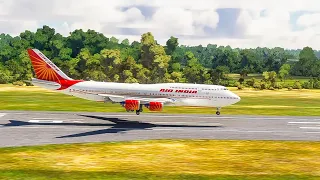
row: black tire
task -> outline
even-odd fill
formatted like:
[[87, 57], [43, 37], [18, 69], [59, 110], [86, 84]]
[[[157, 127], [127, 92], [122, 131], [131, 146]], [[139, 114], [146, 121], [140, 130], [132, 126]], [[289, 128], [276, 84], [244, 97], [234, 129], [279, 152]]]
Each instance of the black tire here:
[[137, 110], [136, 113], [136, 115], [140, 115], [140, 111]]
[[220, 112], [218, 111], [217, 110], [216, 115], [220, 115]]

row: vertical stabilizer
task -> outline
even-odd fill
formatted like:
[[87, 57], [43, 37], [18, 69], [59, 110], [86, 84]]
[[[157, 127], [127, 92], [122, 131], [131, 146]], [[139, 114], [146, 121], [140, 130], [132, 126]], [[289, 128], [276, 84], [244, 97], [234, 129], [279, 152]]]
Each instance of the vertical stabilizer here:
[[36, 76], [37, 79], [49, 81], [58, 82], [58, 83], [62, 80], [73, 80], [70, 78], [64, 73], [53, 63], [42, 53], [39, 50], [35, 49], [28, 49], [28, 53], [32, 63]]

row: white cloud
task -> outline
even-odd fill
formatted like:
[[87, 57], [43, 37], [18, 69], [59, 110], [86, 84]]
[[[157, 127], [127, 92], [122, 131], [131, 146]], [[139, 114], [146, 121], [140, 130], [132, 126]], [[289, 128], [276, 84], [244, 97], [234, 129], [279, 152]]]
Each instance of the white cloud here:
[[[236, 47], [247, 47], [266, 46], [270, 47], [279, 46], [290, 48], [301, 48], [307, 45], [320, 49], [320, 40], [318, 34], [320, 31], [320, 0], [273, 0], [119, 0], [115, 1], [97, 0], [91, 0], [90, 2], [86, 0], [35, 0], [31, 1], [27, 0], [0, 0], [0, 32], [9, 33], [16, 35], [27, 29], [35, 31], [39, 27], [45, 24], [51, 25], [56, 28], [56, 31], [64, 35], [68, 35], [70, 31], [80, 28], [84, 30], [91, 29], [102, 32], [108, 36], [113, 35], [122, 39], [128, 37], [131, 41], [136, 40], [140, 40], [140, 35], [133, 35], [121, 29], [124, 28], [140, 33], [150, 31], [154, 33], [158, 41], [164, 43], [169, 36], [186, 35], [191, 38], [180, 38], [180, 44], [195, 45], [201, 44], [216, 43], [220, 45], [230, 45]], [[236, 21], [237, 32], [244, 37], [235, 39], [230, 37], [217, 38], [213, 38], [206, 34], [205, 28], [209, 27], [215, 29], [221, 20], [217, 11], [218, 8], [236, 8], [241, 10]], [[292, 19], [290, 19], [290, 13], [297, 11], [308, 11], [310, 14], [305, 14], [298, 18], [297, 23], [302, 29], [298, 31], [293, 29]], [[145, 17], [143, 12], [135, 6], [139, 5], [148, 8], [151, 6], [154, 13], [152, 17]], [[197, 36], [207, 36], [207, 38], [197, 38]]]
[[138, 8], [134, 7], [132, 8], [131, 8], [125, 11], [126, 21], [131, 22], [140, 22], [145, 20], [146, 19], [143, 15], [142, 13]]
[[0, 34], [3, 33], [9, 34], [13, 36], [18, 36], [20, 33], [25, 31], [26, 30], [35, 31], [39, 26], [40, 25], [36, 22], [38, 21], [14, 21], [4, 20], [0, 20]]
[[180, 34], [185, 35], [193, 34], [193, 19], [192, 12], [181, 8], [159, 8], [155, 13], [152, 18], [151, 22], [153, 25], [153, 30], [156, 34], [161, 35], [167, 35], [173, 33], [172, 35]]
[[[259, 10], [276, 8], [280, 8], [286, 11], [302, 11], [306, 10], [315, 11], [320, 11], [319, 0], [195, 0], [153, 0], [146, 4], [156, 7], [165, 7], [169, 5], [171, 7], [176, 7], [201, 10], [215, 8], [213, 9], [222, 8], [236, 8], [252, 10]], [[126, 0], [129, 1], [131, 0]]]
[[200, 11], [199, 13], [199, 11], [192, 13], [194, 14], [195, 24], [203, 26], [207, 26], [214, 29], [216, 28], [219, 21], [219, 15], [213, 8], [212, 10], [208, 10]]
[[177, 7], [162, 7], [158, 8], [149, 21], [144, 18], [141, 18], [142, 14], [136, 19], [141, 19], [136, 22], [128, 21], [128, 23], [117, 25], [117, 27], [135, 28], [139, 28], [142, 30], [141, 33], [148, 31], [152, 32], [159, 37], [167, 37], [173, 35], [204, 35], [203, 29], [205, 26], [213, 28], [213, 29], [217, 27], [217, 23], [219, 22], [219, 17], [218, 13], [214, 10], [198, 11], [194, 11], [181, 8]]
[[[273, 37], [276, 36], [280, 36], [282, 35], [290, 32], [290, 14], [287, 12], [282, 11], [281, 9], [275, 10], [270, 9], [265, 11], [265, 15], [263, 16], [261, 15], [257, 17], [250, 16], [248, 12], [244, 13], [243, 15], [243, 13], [238, 17], [240, 17], [239, 21], [243, 21], [241, 23], [246, 23], [247, 28], [246, 26], [245, 28], [247, 29], [246, 34], [250, 36], [263, 36], [267, 38]], [[244, 24], [242, 25], [245, 26]]]
[[313, 14], [306, 14], [299, 17], [297, 21], [297, 24], [304, 27], [314, 26], [315, 25], [319, 25], [320, 23], [320, 13], [315, 13]]
[[0, 1], [0, 15], [7, 15], [9, 12], [10, 7], [11, 9], [12, 1], [2, 0], [1, 0]]

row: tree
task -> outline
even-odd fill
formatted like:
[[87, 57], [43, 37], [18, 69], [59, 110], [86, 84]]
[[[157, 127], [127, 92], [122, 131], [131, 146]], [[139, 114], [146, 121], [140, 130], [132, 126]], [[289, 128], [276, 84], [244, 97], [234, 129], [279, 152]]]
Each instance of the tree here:
[[171, 60], [171, 56], [166, 55], [166, 53], [163, 46], [157, 44], [154, 39], [153, 35], [149, 32], [142, 35], [141, 40], [141, 46], [142, 44], [141, 51], [141, 62], [145, 68], [146, 68], [151, 71], [151, 75], [150, 79], [153, 80], [150, 82], [158, 83], [163, 82], [168, 78], [168, 74], [167, 73], [169, 65], [169, 61]]
[[110, 45], [109, 39], [105, 37], [102, 33], [99, 33], [93, 30], [89, 30], [86, 32], [84, 32], [84, 40], [83, 44], [84, 48], [87, 48], [90, 52], [92, 54], [100, 53], [100, 51], [104, 49], [109, 48], [109, 43]]
[[105, 49], [101, 51], [102, 63], [105, 69], [105, 73], [107, 76], [107, 80], [109, 81], [113, 81], [118, 82], [120, 78], [120, 73], [121, 62], [122, 62], [120, 54], [120, 50], [113, 50]]
[[242, 78], [244, 78], [248, 75], [249, 71], [248, 67], [244, 67], [240, 72], [241, 79]]
[[[254, 85], [267, 88], [271, 85], [277, 86], [275, 75], [278, 73], [278, 77], [283, 81], [287, 79], [289, 75], [300, 75], [314, 77], [318, 77], [320, 73], [320, 60], [318, 60], [320, 51], [315, 51], [310, 47], [306, 47], [301, 50], [286, 50], [280, 47], [270, 48], [262, 47], [241, 49], [228, 46], [220, 46], [213, 44], [192, 46], [180, 45], [178, 38], [171, 36], [167, 41], [165, 46], [159, 45], [151, 32], [142, 34], [140, 42], [134, 41], [130, 44], [129, 40], [124, 38], [119, 45], [119, 39], [112, 37], [106, 37], [102, 33], [91, 30], [84, 31], [81, 29], [77, 29], [70, 33], [67, 37], [55, 32], [54, 28], [45, 25], [34, 32], [28, 31], [21, 32], [19, 36], [14, 37], [4, 33], [0, 34], [0, 64], [2, 72], [2, 82], [26, 80], [30, 79], [33, 73], [31, 69], [29, 57], [26, 53], [26, 49], [31, 48], [36, 48], [41, 51], [66, 73], [73, 78], [88, 79], [106, 81], [151, 83], [164, 82], [184, 82], [214, 84], [229, 85], [227, 73], [240, 73], [241, 77], [239, 82], [244, 81], [246, 76], [250, 73], [258, 73], [267, 72], [267, 82], [262, 82], [261, 85], [256, 82], [249, 82], [250, 86]], [[319, 81], [313, 81], [308, 84], [304, 83], [304, 87], [318, 87]]]
[[280, 69], [279, 72], [279, 78], [285, 82], [285, 81], [289, 74], [291, 67], [289, 64], [283, 64]]
[[260, 59], [254, 51], [255, 50], [249, 49], [245, 49], [240, 51], [240, 55], [241, 59], [240, 64], [240, 69], [247, 68], [249, 74], [250, 73], [254, 73], [252, 72], [261, 73], [262, 71], [262, 65], [264, 64], [261, 58]]
[[141, 58], [140, 62], [144, 65], [143, 66], [149, 69], [151, 69], [152, 65], [152, 62], [153, 56], [150, 51], [151, 47], [155, 46], [156, 44], [153, 35], [149, 32], [144, 34], [141, 37]]
[[84, 79], [89, 80], [89, 79], [84, 72], [85, 72], [87, 68], [86, 66], [87, 62], [91, 57], [90, 51], [88, 49], [84, 48], [83, 48], [77, 56], [77, 57], [72, 59], [70, 63], [71, 63], [70, 66], [71, 67], [69, 71], [70, 75], [78, 79]]
[[192, 83], [202, 83], [201, 79], [202, 78], [200, 77], [204, 75], [200, 72], [203, 72], [203, 68], [204, 69], [199, 62], [198, 59], [196, 59], [193, 53], [189, 51], [185, 54], [187, 61], [187, 67], [185, 67], [183, 71], [184, 77], [185, 77], [187, 82]]
[[110, 42], [115, 43], [113, 44], [118, 44], [119, 43], [119, 39], [118, 39], [113, 36], [110, 38]]
[[100, 54], [96, 54], [93, 56], [92, 57], [89, 53], [88, 55], [90, 56], [89, 59], [86, 60], [86, 67], [87, 67], [85, 71], [84, 72], [84, 76], [88, 79], [98, 81], [105, 81], [106, 79], [106, 75], [103, 70], [104, 69], [102, 65], [101, 64], [101, 56]]
[[300, 52], [299, 57], [299, 62], [296, 63], [293, 69], [293, 71], [294, 75], [307, 76], [314, 76], [318, 74], [314, 74], [311, 72], [318, 72], [318, 70], [312, 70], [314, 69], [314, 65], [316, 64], [318, 59], [317, 58], [312, 48], [308, 47], [306, 47]]
[[230, 72], [229, 67], [225, 66], [219, 66], [215, 69], [214, 69], [210, 72], [211, 76], [211, 79], [214, 84], [220, 84], [222, 80], [224, 80], [228, 79], [226, 75], [227, 74]]
[[269, 72], [265, 71], [264, 73], [263, 71], [263, 81], [267, 83], [271, 83], [271, 87], [275, 87], [275, 85], [277, 78], [277, 73], [274, 71]]
[[48, 51], [50, 50], [49, 45], [49, 43], [55, 34], [55, 29], [45, 25], [41, 28], [39, 28], [35, 34], [34, 39], [35, 37], [34, 43], [34, 47], [40, 50], [45, 51], [45, 50]]
[[76, 30], [72, 32], [71, 32], [70, 36], [67, 38], [68, 48], [69, 46], [72, 50], [72, 56], [70, 57], [76, 57], [85, 46], [84, 47], [85, 36], [86, 38], [85, 32], [81, 29], [77, 30]]
[[129, 40], [127, 39], [125, 39], [120, 43], [125, 46], [129, 46], [130, 44]]
[[175, 51], [179, 44], [178, 42], [178, 38], [176, 38], [172, 36], [170, 38], [166, 43], [167, 47], [166, 48], [166, 53], [169, 55], [173, 55], [171, 54]]
[[12, 82], [12, 77], [10, 71], [4, 67], [0, 64], [0, 84], [6, 84]]

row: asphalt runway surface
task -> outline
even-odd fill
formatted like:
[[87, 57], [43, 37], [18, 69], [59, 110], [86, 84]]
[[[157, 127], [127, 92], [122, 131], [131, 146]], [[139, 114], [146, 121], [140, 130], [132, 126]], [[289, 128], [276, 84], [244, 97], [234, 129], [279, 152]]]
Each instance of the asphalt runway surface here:
[[49, 144], [76, 143], [92, 142], [121, 141], [156, 139], [201, 139], [246, 140], [297, 140], [320, 141], [320, 117], [299, 117], [277, 116], [237, 116], [223, 115], [219, 116], [213, 115], [191, 115], [185, 114], [181, 115], [159, 114], [151, 114], [143, 113], [138, 116], [133, 113], [104, 113], [70, 112], [50, 112], [16, 111], [0, 111], [0, 147], [21, 146]]

